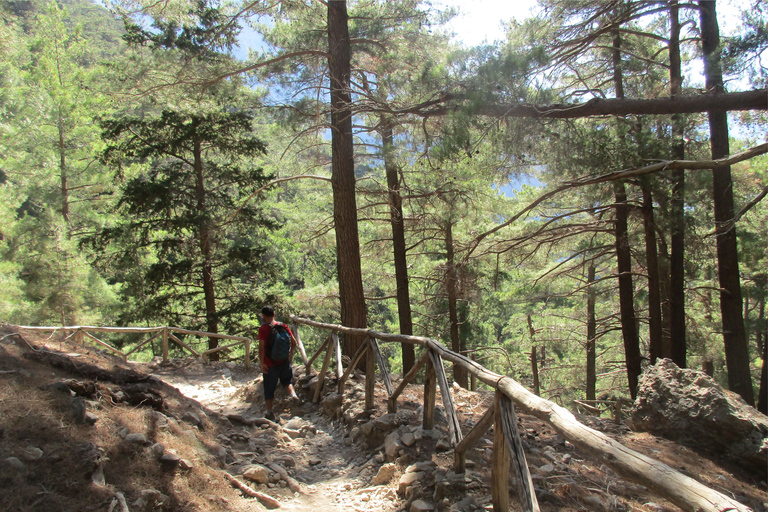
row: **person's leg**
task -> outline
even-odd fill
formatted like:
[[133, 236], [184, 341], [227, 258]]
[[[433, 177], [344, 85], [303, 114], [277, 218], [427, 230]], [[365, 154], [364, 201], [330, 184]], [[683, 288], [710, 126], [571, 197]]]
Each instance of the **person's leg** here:
[[264, 388], [265, 404], [267, 415], [275, 416], [272, 410], [274, 396], [280, 376], [279, 372], [273, 366], [267, 373], [263, 374], [263, 384]]
[[290, 397], [294, 399], [298, 399], [297, 395], [292, 384], [293, 375], [292, 368], [290, 364], [287, 363], [283, 366], [281, 366], [280, 377], [280, 382], [286, 389]]

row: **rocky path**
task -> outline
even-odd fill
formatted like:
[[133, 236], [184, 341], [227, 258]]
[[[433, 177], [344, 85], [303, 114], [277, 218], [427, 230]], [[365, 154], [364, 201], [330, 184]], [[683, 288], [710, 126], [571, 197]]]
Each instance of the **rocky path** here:
[[223, 364], [207, 365], [192, 362], [183, 367], [150, 367], [152, 374], [180, 391], [183, 395], [196, 401], [207, 411], [231, 418], [233, 427], [222, 441], [232, 448], [233, 459], [228, 464], [231, 473], [238, 474], [254, 463], [268, 467], [275, 463], [284, 469], [299, 483], [299, 492], [292, 492], [280, 482], [263, 485], [263, 490], [277, 498], [284, 509], [299, 512], [384, 511], [397, 510], [399, 500], [395, 488], [386, 486], [369, 487], [372, 466], [376, 465], [375, 455], [362, 450], [360, 444], [353, 442], [348, 432], [340, 422], [331, 421], [317, 405], [307, 402], [297, 405], [288, 403], [282, 389], [278, 389], [275, 401], [276, 408], [280, 410], [280, 428], [275, 432], [266, 428], [255, 437], [247, 426], [263, 418], [264, 412], [260, 379], [255, 372], [245, 373], [236, 366]]

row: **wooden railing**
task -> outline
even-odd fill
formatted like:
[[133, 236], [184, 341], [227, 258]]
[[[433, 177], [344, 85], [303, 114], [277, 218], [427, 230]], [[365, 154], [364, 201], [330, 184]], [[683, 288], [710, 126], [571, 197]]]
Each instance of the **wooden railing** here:
[[[509, 511], [509, 478], [510, 464], [516, 477], [517, 495], [525, 511], [538, 511], [539, 507], [517, 427], [515, 407], [548, 423], [562, 436], [582, 451], [597, 458], [622, 476], [642, 485], [687, 511], [715, 512], [734, 511], [749, 512], [750, 508], [712, 489], [658, 461], [649, 458], [578, 422], [571, 412], [556, 404], [535, 395], [513, 379], [490, 371], [471, 359], [451, 351], [438, 341], [429, 338], [385, 333], [367, 329], [352, 328], [291, 316], [292, 326], [308, 375], [314, 362], [324, 350], [325, 354], [313, 398], [314, 403], [319, 400], [325, 378], [334, 355], [336, 359], [336, 374], [339, 392], [342, 396], [346, 379], [362, 358], [366, 356], [365, 408], [373, 408], [377, 364], [388, 395], [388, 411], [396, 412], [398, 396], [424, 367], [424, 403], [422, 423], [425, 429], [433, 428], [437, 384], [439, 385], [448, 420], [449, 439], [454, 450], [454, 470], [463, 473], [466, 452], [494, 424], [491, 487], [494, 512]], [[494, 404], [465, 436], [461, 430], [444, 367], [444, 360], [460, 365], [480, 381], [495, 390]], [[379, 341], [420, 345], [425, 349], [417, 363], [403, 378], [397, 388], [393, 386], [379, 348]], [[330, 331], [329, 335], [315, 354], [308, 360], [299, 332], [299, 324]], [[366, 339], [344, 372], [338, 333]]]
[[[190, 330], [174, 327], [113, 327], [91, 326], [14, 326], [20, 329], [35, 331], [64, 331], [66, 339], [74, 336], [77, 342], [83, 346], [86, 338], [90, 341], [109, 350], [127, 361], [128, 357], [140, 350], [157, 338], [162, 337], [162, 352], [163, 362], [167, 363], [169, 359], [169, 345], [171, 341], [192, 354], [196, 357], [207, 359], [210, 355], [235, 346], [244, 345], [244, 362], [246, 369], [250, 369], [251, 338]], [[90, 333], [103, 333], [146, 334], [151, 336], [132, 348], [128, 352], [124, 352]], [[235, 341], [230, 344], [203, 351], [197, 351], [188, 344], [179, 339], [175, 334], [185, 334], [199, 337], [214, 338]]]

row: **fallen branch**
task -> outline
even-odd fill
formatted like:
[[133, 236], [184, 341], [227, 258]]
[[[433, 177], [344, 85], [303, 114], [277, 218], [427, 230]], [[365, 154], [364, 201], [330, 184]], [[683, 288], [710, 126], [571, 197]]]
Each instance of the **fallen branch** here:
[[233, 486], [242, 492], [247, 496], [257, 498], [267, 509], [274, 509], [281, 508], [280, 502], [266, 494], [256, 491], [247, 485], [228, 473], [224, 472], [222, 474], [226, 477]]
[[278, 473], [284, 481], [286, 481], [289, 487], [292, 492], [301, 492], [301, 488], [299, 483], [289, 475], [287, 471], [280, 464], [272, 463], [268, 465], [272, 470]]

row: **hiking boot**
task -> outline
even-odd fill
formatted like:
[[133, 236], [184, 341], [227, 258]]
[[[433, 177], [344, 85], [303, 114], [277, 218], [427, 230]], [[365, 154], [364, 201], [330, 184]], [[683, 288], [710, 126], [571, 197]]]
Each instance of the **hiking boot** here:
[[271, 410], [267, 410], [265, 414], [264, 413], [264, 418], [271, 421], [276, 421], [276, 417], [275, 413]]
[[290, 401], [291, 405], [298, 406], [302, 405], [302, 400], [298, 397], [299, 396], [295, 394], [290, 396]]

